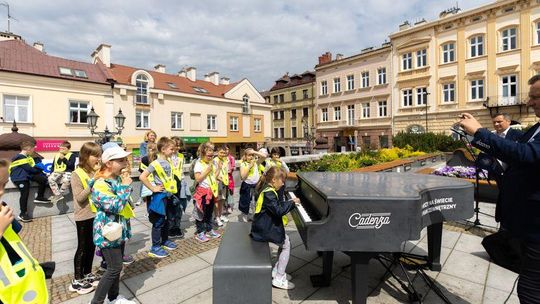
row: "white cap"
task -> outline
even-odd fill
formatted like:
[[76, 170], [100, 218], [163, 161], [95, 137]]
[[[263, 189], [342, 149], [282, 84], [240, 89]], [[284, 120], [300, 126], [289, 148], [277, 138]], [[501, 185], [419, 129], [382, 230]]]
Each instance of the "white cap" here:
[[104, 163], [111, 160], [124, 158], [131, 154], [131, 152], [128, 152], [118, 146], [116, 147], [110, 147], [105, 150], [102, 154], [102, 162]]
[[262, 154], [266, 157], [268, 157], [269, 154], [267, 149], [265, 148], [261, 148], [258, 152]]

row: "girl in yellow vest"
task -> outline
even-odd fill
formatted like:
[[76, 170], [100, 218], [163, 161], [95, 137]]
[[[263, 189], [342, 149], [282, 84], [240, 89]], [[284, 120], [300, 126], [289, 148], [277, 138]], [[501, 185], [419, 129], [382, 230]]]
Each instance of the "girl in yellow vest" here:
[[224, 225], [222, 224], [229, 221], [227, 217], [223, 213], [224, 204], [228, 198], [229, 172], [229, 166], [227, 149], [226, 145], [220, 145], [218, 148], [218, 155], [214, 159], [214, 166], [219, 169], [217, 173], [218, 191], [214, 213], [215, 217], [215, 221], [216, 225], [220, 227]]
[[[259, 167], [266, 157], [264, 154], [257, 152], [251, 148], [247, 148], [244, 152], [244, 154], [240, 163], [240, 174], [242, 181], [240, 189], [239, 210], [242, 212], [239, 216], [239, 221], [247, 222], [251, 204], [254, 194], [254, 189], [259, 180], [261, 175], [260, 172]], [[254, 156], [258, 156], [258, 160], [255, 160]]]
[[80, 150], [78, 167], [73, 172], [71, 179], [71, 187], [73, 195], [74, 207], [74, 219], [76, 223], [77, 235], [77, 248], [74, 258], [74, 278], [71, 282], [68, 290], [82, 294], [90, 293], [98, 283], [100, 278], [91, 272], [92, 268], [95, 246], [93, 242], [93, 224], [95, 216], [96, 208], [90, 201], [90, 196], [93, 183], [94, 174], [99, 168], [99, 162], [102, 151], [100, 146], [93, 142], [88, 142], [83, 144]]
[[[20, 304], [44, 304], [48, 303], [48, 292], [45, 279], [45, 275], [38, 261], [31, 256], [28, 249], [15, 231], [13, 210], [6, 205], [0, 204], [0, 303], [7, 304], [15, 303]], [[9, 164], [6, 160], [0, 159], [0, 199], [4, 192], [4, 187], [8, 180], [8, 168]]]
[[198, 153], [199, 159], [195, 162], [194, 171], [195, 181], [197, 185], [193, 197], [195, 204], [193, 215], [196, 221], [196, 239], [201, 242], [205, 242], [212, 238], [219, 238], [221, 235], [213, 229], [212, 219], [215, 200], [218, 195], [218, 191], [217, 174], [221, 168], [215, 166], [213, 161], [214, 153], [214, 145], [210, 142], [205, 142], [199, 146]]
[[[153, 192], [148, 208], [148, 214], [149, 220], [152, 224], [152, 230], [151, 235], [152, 241], [152, 245], [148, 255], [156, 258], [164, 258], [169, 255], [166, 250], [173, 250], [177, 248], [176, 244], [169, 240], [169, 226], [168, 219], [173, 216], [173, 197], [177, 192], [177, 184], [174, 178], [173, 167], [170, 158], [173, 154], [175, 150], [175, 145], [174, 141], [167, 137], [161, 137], [156, 145], [159, 152], [158, 158], [147, 167], [139, 177], [140, 181]], [[148, 178], [152, 174], [153, 184]]]
[[[75, 169], [75, 165], [76, 157], [70, 152], [71, 146], [70, 142], [66, 141], [60, 144], [59, 151], [54, 158], [53, 163], [53, 172], [49, 175], [48, 180], [50, 188], [54, 195], [50, 198], [51, 202], [56, 203], [62, 199], [69, 189], [70, 185], [71, 175]], [[60, 181], [61, 186], [59, 187], [58, 181]]]
[[107, 268], [100, 280], [91, 303], [96, 304], [102, 304], [107, 296], [110, 302], [116, 301], [127, 304], [135, 303], [119, 295], [120, 274], [123, 267], [122, 246], [131, 236], [131, 228], [123, 210], [129, 210], [129, 201], [132, 191], [130, 175], [121, 175], [122, 171], [129, 165], [127, 157], [131, 154], [116, 145], [104, 149], [102, 156], [102, 166], [95, 176], [95, 180], [91, 192], [91, 201], [97, 210], [93, 228], [94, 233], [93, 238], [94, 243], [100, 250], [107, 264]]
[[271, 167], [266, 173], [257, 186], [258, 197], [250, 236], [256, 241], [267, 242], [271, 242], [279, 246], [278, 255], [278, 259], [272, 271], [272, 285], [277, 288], [286, 289], [294, 289], [294, 284], [289, 281], [285, 272], [288, 263], [290, 252], [290, 243], [289, 238], [285, 233], [284, 227], [287, 223], [287, 219], [286, 214], [295, 208], [295, 204], [301, 203], [297, 197], [291, 201], [280, 201], [277, 191], [284, 186], [284, 172], [279, 168], [275, 167]]

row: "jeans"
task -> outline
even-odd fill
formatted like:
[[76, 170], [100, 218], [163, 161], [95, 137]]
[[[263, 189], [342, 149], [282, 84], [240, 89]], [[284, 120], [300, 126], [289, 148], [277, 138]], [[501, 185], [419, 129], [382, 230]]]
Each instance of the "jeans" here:
[[213, 228], [212, 222], [213, 214], [214, 204], [213, 200], [207, 201], [206, 196], [205, 197], [204, 195], [202, 204], [203, 212], [203, 219], [202, 221], [198, 221], [197, 219], [196, 223], [197, 233], [206, 232], [210, 232]]
[[[19, 190], [21, 194], [19, 202], [20, 206], [20, 215], [27, 215], [28, 203], [28, 199], [30, 191], [30, 185], [31, 187], [30, 181], [14, 181], [14, 185], [15, 184]], [[42, 174], [37, 174], [30, 177], [30, 180], [35, 181], [38, 185], [38, 193], [37, 198], [44, 198], [47, 185], [48, 181], [46, 176]]]
[[95, 292], [94, 297], [91, 302], [91, 304], [100, 304], [104, 303], [105, 298], [108, 294], [108, 299], [111, 301], [115, 300], [118, 296], [119, 292], [120, 275], [123, 265], [122, 255], [120, 246], [116, 248], [102, 248], [101, 251], [105, 260], [107, 264], [107, 269], [101, 278]]
[[157, 247], [161, 246], [164, 242], [168, 240], [169, 230], [169, 225], [165, 215], [159, 214], [150, 210], [149, 211], [149, 220], [152, 224], [151, 236], [152, 240], [152, 246]]
[[525, 304], [540, 303], [540, 243], [538, 242], [522, 241], [522, 263], [517, 288], [518, 297], [521, 304]]
[[91, 273], [94, 254], [95, 250], [95, 246], [93, 242], [93, 223], [94, 219], [92, 218], [82, 221], [76, 221], [77, 235], [78, 244], [76, 252], [74, 258], [74, 276], [76, 280], [83, 279], [86, 274]]

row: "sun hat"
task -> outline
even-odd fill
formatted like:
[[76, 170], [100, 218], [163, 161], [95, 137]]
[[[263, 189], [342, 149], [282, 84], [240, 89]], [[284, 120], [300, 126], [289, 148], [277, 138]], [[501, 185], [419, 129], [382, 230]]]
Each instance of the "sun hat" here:
[[112, 146], [105, 148], [103, 153], [102, 154], [102, 162], [104, 163], [111, 160], [124, 158], [131, 154], [131, 152], [124, 151], [124, 149], [123, 149], [117, 145], [116, 147]]

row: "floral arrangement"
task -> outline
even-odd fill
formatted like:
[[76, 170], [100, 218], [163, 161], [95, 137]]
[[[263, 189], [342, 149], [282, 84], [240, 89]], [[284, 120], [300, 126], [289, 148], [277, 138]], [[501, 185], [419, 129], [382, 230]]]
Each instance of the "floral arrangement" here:
[[[443, 176], [463, 178], [472, 179], [476, 179], [476, 167], [460, 166], [444, 166], [434, 171], [433, 174]], [[485, 180], [483, 179], [487, 179], [488, 173], [487, 171], [482, 169], [479, 173], [479, 178]]]

